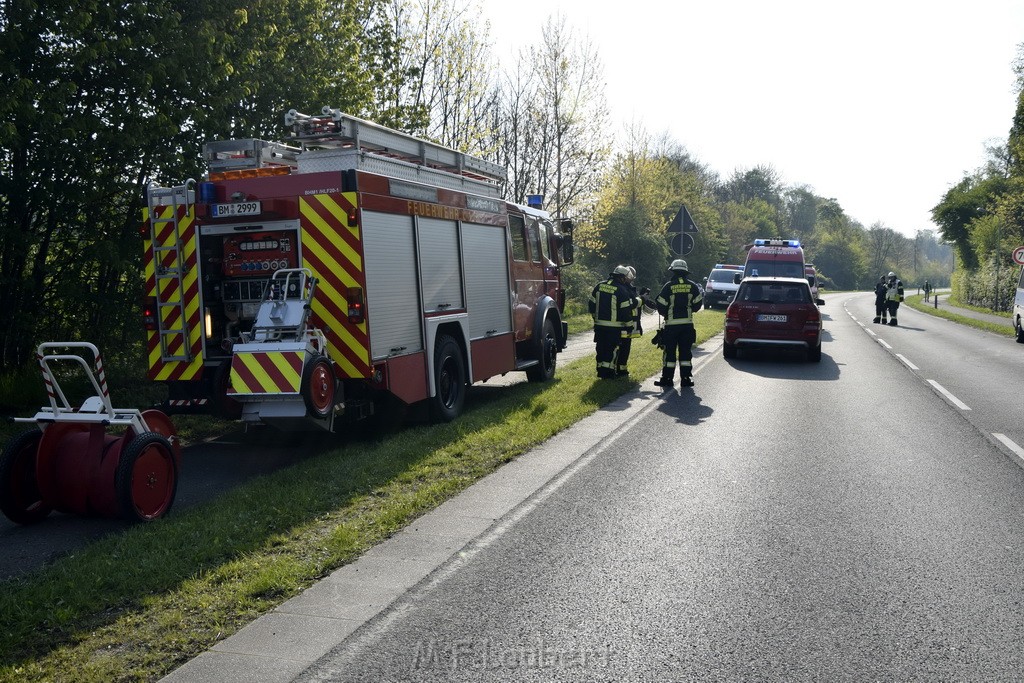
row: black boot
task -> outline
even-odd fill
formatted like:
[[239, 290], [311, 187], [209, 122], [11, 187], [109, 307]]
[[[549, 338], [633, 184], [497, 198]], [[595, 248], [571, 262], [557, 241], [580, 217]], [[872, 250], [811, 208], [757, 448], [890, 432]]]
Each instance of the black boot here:
[[693, 387], [694, 383], [693, 378], [689, 376], [685, 376], [681, 378], [681, 387]]
[[873, 323], [877, 324], [880, 323], [880, 318], [881, 317], [877, 316], [873, 318]]
[[654, 382], [655, 385], [661, 387], [673, 387], [673, 379], [670, 377], [666, 377], [664, 376], [658, 380]]
[[897, 320], [896, 318], [892, 318], [889, 322], [888, 325], [891, 326], [897, 326]]

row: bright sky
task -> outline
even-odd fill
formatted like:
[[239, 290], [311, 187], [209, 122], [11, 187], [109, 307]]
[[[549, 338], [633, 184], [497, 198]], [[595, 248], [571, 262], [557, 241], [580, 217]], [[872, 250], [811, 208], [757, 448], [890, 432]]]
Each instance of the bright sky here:
[[834, 197], [849, 215], [868, 227], [878, 222], [905, 234], [934, 227], [929, 211], [955, 182], [984, 163], [986, 143], [1006, 140], [1015, 108], [1013, 61], [1024, 38], [1024, 0], [861, 0], [857, 2], [825, 0], [640, 0], [613, 3], [596, 0], [481, 0], [498, 58], [511, 64], [515, 42], [536, 43], [544, 20], [560, 12], [577, 37], [591, 40], [604, 64], [614, 134], [633, 121], [655, 135], [666, 131], [695, 157], [727, 179], [734, 170], [771, 164], [786, 185], [808, 185], [819, 196]]

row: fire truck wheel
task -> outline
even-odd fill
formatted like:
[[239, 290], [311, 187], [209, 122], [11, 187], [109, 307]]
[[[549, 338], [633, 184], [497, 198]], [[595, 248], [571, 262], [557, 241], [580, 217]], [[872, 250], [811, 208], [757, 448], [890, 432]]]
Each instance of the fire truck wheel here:
[[156, 432], [146, 432], [133, 438], [122, 451], [115, 475], [115, 494], [123, 517], [130, 521], [149, 522], [164, 516], [170, 509], [176, 495], [177, 471], [172, 446], [166, 437]]
[[528, 381], [540, 382], [552, 379], [555, 374], [557, 354], [557, 340], [555, 336], [555, 326], [550, 318], [545, 318], [541, 342], [541, 350], [539, 358], [539, 364], [531, 367], [526, 370]]
[[326, 419], [334, 408], [336, 392], [336, 382], [333, 370], [329, 361], [322, 355], [311, 360], [303, 370], [302, 385], [301, 393], [305, 402], [307, 409], [312, 416], [321, 419]]
[[40, 521], [50, 513], [51, 507], [44, 503], [36, 479], [36, 461], [37, 449], [42, 433], [38, 428], [22, 433], [9, 442], [0, 456], [0, 509], [7, 518], [16, 523], [26, 525]]
[[430, 398], [431, 417], [439, 422], [449, 422], [461, 414], [466, 394], [466, 373], [465, 364], [459, 344], [450, 335], [443, 335], [436, 340], [434, 359], [434, 396]]

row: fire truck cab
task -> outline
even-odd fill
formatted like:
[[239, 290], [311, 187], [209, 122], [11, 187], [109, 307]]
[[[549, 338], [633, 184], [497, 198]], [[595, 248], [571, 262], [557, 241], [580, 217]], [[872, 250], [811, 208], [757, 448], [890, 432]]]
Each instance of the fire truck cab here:
[[370, 416], [381, 398], [394, 397], [407, 404], [428, 401], [435, 420], [452, 420], [461, 412], [468, 384], [521, 369], [534, 382], [551, 378], [567, 337], [560, 269], [573, 261], [572, 221], [554, 219], [538, 205], [516, 205], [502, 199], [503, 167], [325, 107], [317, 117], [290, 111], [285, 118], [293, 145], [252, 139], [208, 142], [204, 147], [208, 176], [173, 187], [149, 186], [145, 216], [146, 283], [145, 322], [148, 331], [149, 379], [167, 384], [169, 412], [209, 411], [288, 429], [335, 429], [335, 422]]

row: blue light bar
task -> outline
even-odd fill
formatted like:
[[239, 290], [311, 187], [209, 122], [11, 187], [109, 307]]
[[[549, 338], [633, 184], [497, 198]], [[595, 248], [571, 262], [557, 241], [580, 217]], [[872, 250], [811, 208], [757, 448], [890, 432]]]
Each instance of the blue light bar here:
[[754, 239], [754, 246], [769, 246], [794, 247], [800, 247], [799, 240], [766, 239], [765, 239]]

